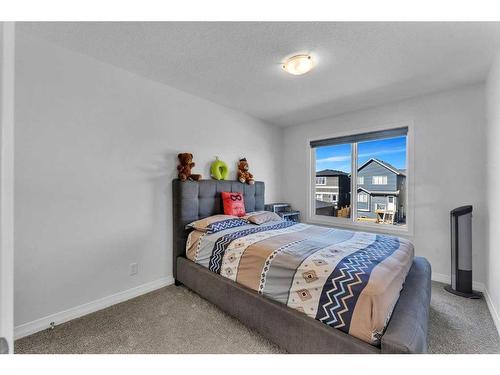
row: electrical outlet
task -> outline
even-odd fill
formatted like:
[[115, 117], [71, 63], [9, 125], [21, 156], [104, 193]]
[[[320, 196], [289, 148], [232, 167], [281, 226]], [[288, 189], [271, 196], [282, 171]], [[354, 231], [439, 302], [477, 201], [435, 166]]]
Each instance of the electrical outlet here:
[[136, 275], [138, 272], [138, 264], [136, 263], [131, 263], [129, 269], [130, 267], [130, 276]]

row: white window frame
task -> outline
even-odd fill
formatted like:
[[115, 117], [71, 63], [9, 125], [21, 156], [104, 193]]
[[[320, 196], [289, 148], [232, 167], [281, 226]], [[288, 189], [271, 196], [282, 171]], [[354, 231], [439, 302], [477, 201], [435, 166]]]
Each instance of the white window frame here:
[[[364, 194], [367, 198], [367, 208], [365, 209], [361, 208], [357, 208], [357, 211], [366, 212], [370, 212], [371, 204], [371, 198], [370, 194], [369, 194], [364, 191], [362, 191], [357, 193], [357, 197], [360, 193], [364, 193]], [[356, 206], [358, 202], [358, 201], [356, 198]], [[366, 202], [362, 202], [360, 203], [364, 203]]]
[[[357, 202], [364, 203], [368, 203], [368, 194], [366, 192], [362, 191], [361, 191], [357, 193]], [[359, 197], [361, 196], [365, 198], [367, 199], [365, 200], [360, 200]]]
[[[327, 179], [327, 178], [322, 176], [320, 177], [316, 177], [316, 185], [318, 186], [322, 186], [326, 185]], [[319, 180], [323, 181], [323, 183], [318, 183], [318, 179]]]
[[[325, 134], [323, 136], [307, 139], [305, 144], [306, 156], [310, 160], [309, 169], [309, 176], [306, 192], [306, 211], [305, 220], [307, 223], [338, 227], [377, 233], [383, 233], [396, 234], [411, 239], [414, 232], [414, 184], [413, 180], [414, 162], [414, 125], [412, 120], [402, 123], [370, 127], [367, 128], [350, 129], [344, 132]], [[315, 149], [310, 147], [310, 142], [331, 138], [341, 137], [375, 131], [383, 131], [392, 129], [406, 126], [408, 130], [406, 144], [406, 205], [405, 209], [406, 215], [406, 225], [396, 226], [390, 226], [360, 221], [356, 221], [357, 211], [357, 199], [351, 199], [351, 218], [348, 219], [330, 216], [316, 215], [315, 210], [315, 191], [314, 191], [316, 172], [316, 160]], [[351, 196], [356, 187], [357, 176], [356, 163], [358, 157], [357, 144], [352, 144], [351, 177]]]
[[[335, 203], [339, 200], [335, 199], [334, 201], [333, 197], [338, 198], [336, 193], [326, 192], [317, 192], [315, 193], [316, 199], [320, 200], [324, 202], [333, 203]], [[328, 201], [327, 200], [323, 200], [323, 196], [325, 195], [330, 196], [332, 197], [332, 200]], [[317, 198], [318, 195], [322, 196], [320, 197], [322, 198]]]
[[387, 185], [387, 175], [382, 175], [384, 176], [372, 176], [372, 185]]
[[[383, 203], [375, 202], [374, 205], [374, 211], [379, 210], [387, 210], [387, 205], [388, 205], [387, 203]], [[383, 205], [386, 207], [383, 209], [381, 209], [377, 207], [379, 205]]]
[[360, 185], [364, 185], [364, 176], [358, 176], [358, 183], [356, 184]]

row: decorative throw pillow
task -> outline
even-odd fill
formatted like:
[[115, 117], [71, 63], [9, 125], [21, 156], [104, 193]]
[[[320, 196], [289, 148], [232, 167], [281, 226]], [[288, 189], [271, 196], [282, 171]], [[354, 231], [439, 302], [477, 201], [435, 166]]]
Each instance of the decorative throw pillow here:
[[206, 232], [207, 234], [211, 234], [219, 232], [224, 230], [242, 226], [250, 224], [248, 221], [241, 218], [231, 218], [233, 219], [229, 219], [221, 221], [215, 222], [207, 226], [207, 230]]
[[243, 194], [239, 192], [221, 192], [223, 202], [224, 214], [228, 215], [232, 215], [240, 217], [246, 215], [244, 203]]
[[267, 211], [255, 211], [257, 212], [252, 212], [247, 214], [243, 218], [254, 224], [260, 225], [268, 222], [277, 221], [282, 221], [283, 219], [277, 214], [273, 212]]
[[229, 215], [214, 215], [206, 218], [195, 221], [187, 225], [186, 227], [196, 229], [196, 230], [208, 233], [208, 234], [231, 228], [249, 224], [249, 222], [244, 219], [239, 218], [235, 216]]

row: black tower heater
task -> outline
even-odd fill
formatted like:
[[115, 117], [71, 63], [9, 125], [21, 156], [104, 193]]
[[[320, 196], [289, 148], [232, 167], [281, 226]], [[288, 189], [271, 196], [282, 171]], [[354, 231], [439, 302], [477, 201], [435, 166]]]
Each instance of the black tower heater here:
[[472, 290], [472, 205], [467, 205], [455, 209], [450, 212], [451, 238], [451, 284], [444, 287], [449, 292], [467, 298], [481, 298], [481, 294]]

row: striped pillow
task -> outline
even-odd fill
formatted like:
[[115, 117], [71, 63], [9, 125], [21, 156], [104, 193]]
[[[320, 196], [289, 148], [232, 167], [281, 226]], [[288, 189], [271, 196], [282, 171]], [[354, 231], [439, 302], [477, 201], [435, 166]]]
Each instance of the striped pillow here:
[[220, 231], [249, 224], [247, 220], [230, 215], [214, 215], [209, 217], [195, 221], [185, 227], [194, 229], [205, 232], [208, 234], [216, 233]]

